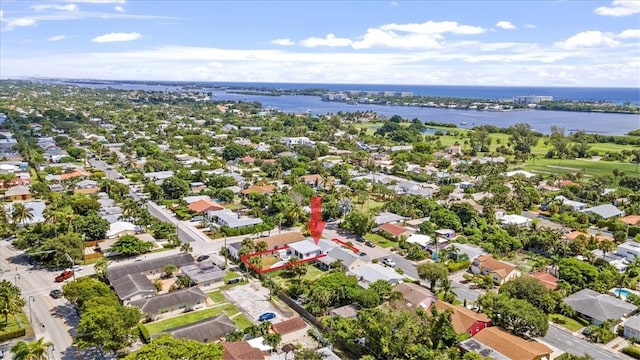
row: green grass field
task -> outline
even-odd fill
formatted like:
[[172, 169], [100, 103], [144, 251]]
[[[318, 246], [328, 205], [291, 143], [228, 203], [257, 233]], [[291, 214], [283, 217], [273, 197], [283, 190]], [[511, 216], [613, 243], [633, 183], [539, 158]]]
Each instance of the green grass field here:
[[243, 314], [238, 314], [238, 315], [232, 318], [233, 323], [237, 326], [239, 330], [243, 330], [252, 325], [254, 324]]
[[640, 172], [636, 172], [636, 164], [605, 161], [594, 161], [587, 159], [562, 159], [564, 160], [542, 158], [534, 161], [528, 161], [521, 167], [526, 170], [544, 175], [547, 174], [560, 174], [575, 173], [579, 171], [583, 171], [585, 175], [590, 176], [607, 175], [612, 176], [613, 169], [617, 169], [628, 175], [633, 175], [640, 176]]
[[590, 324], [585, 320], [581, 319], [575, 320], [577, 319], [570, 318], [560, 314], [549, 314], [549, 320], [554, 323], [559, 325], [573, 332], [577, 331]]
[[388, 248], [399, 245], [398, 244], [398, 243], [387, 239], [377, 234], [366, 234], [364, 237], [365, 239], [370, 241], [383, 248]]
[[228, 303], [228, 304], [188, 313], [180, 316], [156, 322], [145, 324], [150, 334], [154, 334], [176, 328], [220, 315], [223, 313], [230, 317], [240, 312], [233, 304]]

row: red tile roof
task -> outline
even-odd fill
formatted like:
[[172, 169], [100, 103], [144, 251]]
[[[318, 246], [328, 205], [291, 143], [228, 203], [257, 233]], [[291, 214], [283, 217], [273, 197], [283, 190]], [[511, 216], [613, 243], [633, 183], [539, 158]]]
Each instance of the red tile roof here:
[[277, 333], [283, 335], [291, 333], [306, 328], [307, 326], [306, 322], [300, 317], [296, 317], [291, 319], [278, 323], [272, 325], [273, 330]]
[[220, 210], [224, 209], [224, 207], [216, 203], [203, 199], [202, 199], [188, 205], [188, 208], [190, 211], [198, 213], [204, 213], [209, 211]]
[[543, 284], [546, 287], [551, 290], [555, 290], [557, 288], [558, 284], [558, 280], [559, 279], [547, 272], [537, 272], [529, 274], [527, 276], [531, 277], [537, 280]]
[[379, 229], [391, 234], [395, 236], [399, 236], [408, 232], [408, 230], [402, 226], [396, 224], [386, 223], [379, 226]]
[[243, 341], [241, 342], [222, 342], [221, 344], [224, 350], [223, 360], [263, 360], [264, 356], [261, 351], [257, 349], [250, 346], [248, 342]]
[[636, 225], [640, 224], [640, 215], [628, 215], [626, 216], [619, 219], [619, 220], [629, 225]]

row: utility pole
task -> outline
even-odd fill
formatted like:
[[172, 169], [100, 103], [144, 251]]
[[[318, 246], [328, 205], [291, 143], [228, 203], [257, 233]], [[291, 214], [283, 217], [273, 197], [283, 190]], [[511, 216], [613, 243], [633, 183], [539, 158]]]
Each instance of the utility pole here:
[[74, 266], [75, 266], [75, 262], [74, 261], [70, 256], [69, 254], [65, 252], [64, 254], [66, 259], [70, 261], [72, 265], [71, 269], [73, 274], [73, 277], [74, 281], [76, 280], [76, 276]]

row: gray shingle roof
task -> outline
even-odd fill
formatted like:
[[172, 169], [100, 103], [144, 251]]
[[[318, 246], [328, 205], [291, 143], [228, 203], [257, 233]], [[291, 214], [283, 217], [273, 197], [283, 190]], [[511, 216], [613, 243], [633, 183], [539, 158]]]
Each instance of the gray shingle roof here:
[[186, 253], [182, 253], [171, 256], [148, 260], [140, 262], [135, 262], [127, 265], [116, 267], [108, 268], [107, 273], [107, 278], [112, 284], [114, 280], [128, 274], [134, 274], [146, 272], [146, 271], [163, 269], [167, 264], [172, 264], [178, 267], [181, 267], [185, 265], [192, 264], [194, 260], [191, 254]]
[[237, 330], [237, 328], [233, 322], [225, 315], [220, 315], [220, 316], [203, 320], [198, 322], [175, 329], [169, 332], [173, 337], [178, 338], [190, 339], [205, 343], [217, 341], [229, 332]]
[[638, 309], [635, 305], [626, 302], [610, 295], [602, 294], [590, 289], [584, 289], [571, 295], [565, 299], [565, 303], [579, 313], [598, 321], [603, 322], [609, 319], [619, 319]]
[[191, 280], [198, 284], [208, 281], [221, 281], [227, 273], [218, 267], [210, 263], [208, 264], [196, 264], [184, 266], [181, 270], [185, 274], [191, 278]]
[[157, 291], [155, 287], [143, 273], [136, 273], [134, 274], [127, 274], [111, 281], [111, 284], [120, 299], [123, 300], [129, 299], [137, 295], [149, 295], [153, 294]]
[[195, 286], [186, 289], [168, 293], [148, 298], [132, 301], [130, 304], [140, 309], [142, 313], [153, 314], [158, 314], [161, 310], [170, 308], [180, 304], [193, 305], [203, 302], [207, 297], [199, 287]]
[[613, 205], [609, 204], [603, 204], [605, 205], [600, 205], [590, 208], [583, 210], [583, 212], [592, 213], [596, 214], [606, 219], [617, 216], [621, 216], [625, 213]]

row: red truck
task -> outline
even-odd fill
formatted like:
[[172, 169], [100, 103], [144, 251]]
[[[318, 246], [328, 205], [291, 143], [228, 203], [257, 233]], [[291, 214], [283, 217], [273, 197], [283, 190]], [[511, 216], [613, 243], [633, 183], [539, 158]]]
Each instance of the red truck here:
[[55, 282], [62, 282], [72, 277], [73, 275], [73, 271], [65, 271], [56, 277], [55, 278]]

